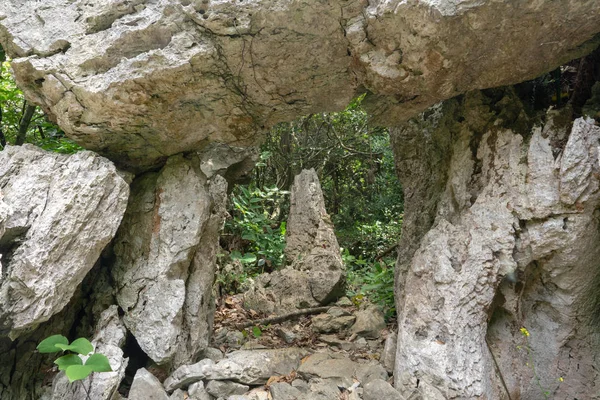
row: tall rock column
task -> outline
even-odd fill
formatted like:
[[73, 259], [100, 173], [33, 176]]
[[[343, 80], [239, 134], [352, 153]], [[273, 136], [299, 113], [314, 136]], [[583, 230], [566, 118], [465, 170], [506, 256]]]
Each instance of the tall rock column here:
[[290, 210], [287, 227], [285, 255], [295, 270], [308, 271], [310, 290], [314, 299], [321, 304], [327, 304], [343, 294], [345, 279], [345, 269], [340, 254], [340, 250], [330, 218], [326, 211], [322, 190], [315, 169], [301, 171], [295, 178], [291, 189]]
[[227, 174], [227, 167], [233, 166], [237, 174], [241, 165], [248, 165], [248, 151], [229, 152], [222, 148], [210, 149], [215, 154], [195, 154], [171, 157], [160, 171], [146, 173], [136, 178], [132, 185], [132, 192], [127, 211], [115, 241], [116, 260], [113, 273], [117, 288], [117, 300], [124, 313], [124, 322], [146, 354], [157, 363], [177, 366], [194, 360], [198, 353], [207, 347], [210, 336], [214, 311], [214, 300], [212, 295], [219, 235], [226, 213], [225, 208], [227, 181], [219, 173]]
[[399, 330], [395, 374], [396, 386], [407, 397], [434, 399], [478, 398], [489, 399], [541, 398], [544, 390], [557, 399], [576, 393], [582, 398], [593, 398], [598, 375], [594, 367], [597, 355], [598, 335], [594, 334], [599, 272], [596, 263], [600, 251], [592, 243], [598, 239], [598, 216], [596, 210], [600, 202], [598, 152], [600, 129], [589, 118], [572, 120], [567, 110], [538, 115], [527, 114], [520, 100], [511, 89], [472, 93], [433, 108], [419, 118], [392, 132], [400, 176], [407, 191], [406, 202], [407, 224], [401, 244], [398, 266], [397, 301]]

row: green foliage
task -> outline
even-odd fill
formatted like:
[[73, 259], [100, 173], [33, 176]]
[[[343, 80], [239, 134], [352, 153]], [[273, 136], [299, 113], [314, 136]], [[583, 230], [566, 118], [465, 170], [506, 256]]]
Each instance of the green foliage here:
[[57, 358], [54, 363], [58, 366], [59, 370], [62, 371], [66, 370], [69, 366], [78, 365], [83, 365], [83, 361], [82, 360], [78, 355], [74, 354], [67, 354], [67, 355]]
[[[104, 355], [99, 353], [94, 353], [93, 345], [85, 338], [81, 338], [77, 339], [70, 344], [67, 338], [61, 335], [54, 335], [45, 339], [37, 345], [37, 350], [41, 353], [55, 353], [61, 351], [69, 351], [71, 352], [56, 359], [54, 362], [61, 371], [65, 371], [66, 375], [70, 382], [86, 379], [92, 372], [108, 372], [112, 371], [108, 358]], [[88, 356], [84, 363], [81, 356]]]
[[252, 332], [254, 337], [256, 338], [260, 338], [261, 334], [262, 336], [262, 331], [259, 326], [256, 326], [252, 327]]
[[235, 188], [231, 197], [231, 202], [233, 206], [232, 217], [226, 224], [226, 232], [241, 238], [243, 242], [242, 249], [232, 251], [230, 255], [231, 259], [240, 261], [247, 268], [247, 272], [252, 275], [263, 271], [267, 268], [272, 269], [282, 265], [284, 257], [283, 251], [285, 246], [286, 223], [277, 221], [281, 203], [287, 196], [289, 192], [281, 190], [275, 187], [268, 187], [261, 189], [253, 185], [245, 186], [240, 185]]
[[394, 270], [395, 260], [391, 257], [383, 260], [372, 262], [368, 262], [361, 258], [356, 258], [349, 253], [347, 249], [342, 254], [342, 258], [348, 270], [348, 279], [350, 283], [348, 291], [349, 296], [357, 302], [361, 302], [367, 299], [371, 302], [377, 304], [383, 308], [386, 319], [393, 317], [396, 311], [394, 297]]
[[61, 335], [54, 335], [45, 339], [37, 346], [37, 350], [41, 353], [52, 353], [57, 352], [61, 350], [57, 345], [68, 345], [68, 339]]

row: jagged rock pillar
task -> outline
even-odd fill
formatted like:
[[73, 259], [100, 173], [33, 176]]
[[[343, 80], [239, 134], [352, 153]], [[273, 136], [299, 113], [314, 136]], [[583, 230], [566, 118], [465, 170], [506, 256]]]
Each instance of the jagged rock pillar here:
[[[594, 398], [599, 376], [595, 368], [598, 344], [597, 324], [598, 284], [600, 276], [597, 260], [599, 186], [598, 145], [600, 130], [591, 119], [572, 119], [568, 111], [529, 114], [512, 89], [471, 93], [434, 107], [404, 126], [391, 130], [399, 174], [406, 191], [406, 216], [397, 269], [398, 346], [395, 369], [396, 387], [408, 398], [439, 399], [475, 398], [490, 399], [543, 398], [546, 391], [551, 398]], [[520, 332], [525, 327], [531, 336], [526, 337]]]
[[[157, 363], [177, 366], [193, 361], [208, 345], [211, 332], [214, 307], [212, 288], [215, 273], [219, 234], [226, 214], [225, 208], [227, 180], [217, 173], [240, 173], [240, 166], [248, 165], [248, 151], [234, 151], [218, 147], [211, 157], [208, 153], [171, 157], [160, 171], [142, 174], [132, 183], [132, 195], [120, 229], [115, 240], [116, 261], [112, 271], [117, 287], [117, 300], [124, 313], [124, 322], [146, 354]], [[233, 165], [233, 172], [226, 169]]]
[[346, 281], [346, 271], [340, 254], [340, 250], [331, 220], [325, 209], [325, 203], [319, 179], [314, 169], [304, 170], [294, 178], [294, 183], [291, 188], [290, 209], [287, 225], [285, 253], [288, 265], [283, 269], [260, 275], [244, 296], [244, 307], [267, 314], [288, 312], [303, 308], [329, 304], [343, 295]]

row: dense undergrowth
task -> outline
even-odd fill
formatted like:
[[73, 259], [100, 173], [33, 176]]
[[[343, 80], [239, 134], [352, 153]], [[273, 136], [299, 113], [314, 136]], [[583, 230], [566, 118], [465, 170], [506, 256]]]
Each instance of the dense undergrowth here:
[[289, 208], [289, 189], [295, 176], [303, 169], [314, 168], [319, 176], [327, 209], [331, 217], [342, 251], [342, 258], [348, 270], [348, 294], [356, 304], [367, 300], [380, 305], [389, 317], [394, 316], [393, 283], [396, 244], [401, 232], [403, 204], [401, 188], [396, 178], [388, 131], [368, 126], [367, 116], [360, 106], [362, 98], [358, 98], [340, 113], [310, 115], [293, 122], [281, 124], [272, 129], [261, 149], [261, 156], [249, 184], [236, 186], [230, 197], [230, 216], [222, 240], [224, 251], [221, 260], [223, 266], [236, 262], [238, 269], [222, 268], [220, 279], [221, 287], [227, 293], [239, 291], [245, 280], [264, 272], [270, 272], [285, 265], [284, 255], [286, 224]]

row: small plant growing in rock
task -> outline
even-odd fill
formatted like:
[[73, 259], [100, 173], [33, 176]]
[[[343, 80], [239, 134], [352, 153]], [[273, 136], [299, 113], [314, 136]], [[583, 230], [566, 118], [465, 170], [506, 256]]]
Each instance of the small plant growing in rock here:
[[37, 345], [37, 350], [41, 353], [48, 353], [67, 352], [54, 361], [60, 371], [65, 371], [67, 377], [71, 383], [87, 378], [93, 372], [111, 372], [112, 370], [108, 359], [105, 355], [94, 352], [94, 347], [87, 338], [79, 338], [70, 343], [67, 338], [61, 335], [54, 335], [45, 339]]

